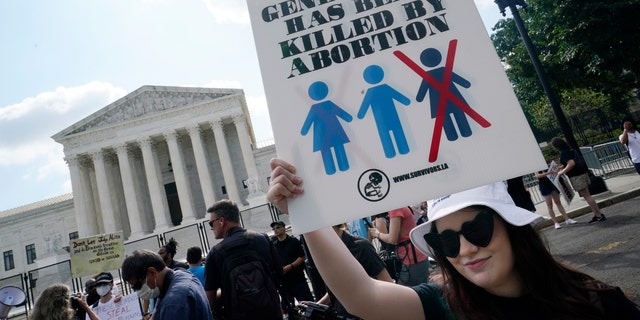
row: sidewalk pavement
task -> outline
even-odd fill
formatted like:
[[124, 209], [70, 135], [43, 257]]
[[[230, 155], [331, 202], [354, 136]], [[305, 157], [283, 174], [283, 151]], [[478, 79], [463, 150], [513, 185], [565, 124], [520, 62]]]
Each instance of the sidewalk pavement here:
[[[632, 168], [627, 172], [608, 178], [604, 180], [608, 190], [602, 193], [592, 196], [596, 201], [600, 209], [602, 209], [617, 203], [640, 196], [640, 175]], [[576, 192], [576, 197], [568, 207], [562, 199], [562, 203], [569, 217], [574, 219], [583, 215], [588, 215], [588, 219], [591, 219], [592, 212], [587, 203]], [[536, 213], [549, 218], [548, 211], [544, 201], [536, 205]], [[549, 219], [537, 224], [535, 228], [542, 229], [553, 225], [553, 222]], [[554, 204], [554, 212], [561, 223], [564, 219]], [[582, 222], [588, 222], [581, 218]]]

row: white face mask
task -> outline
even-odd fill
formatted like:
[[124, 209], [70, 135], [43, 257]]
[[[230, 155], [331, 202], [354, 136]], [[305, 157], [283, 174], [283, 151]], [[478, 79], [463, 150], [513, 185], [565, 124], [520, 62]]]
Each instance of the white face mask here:
[[109, 284], [105, 284], [107, 285], [103, 285], [96, 287], [96, 291], [100, 297], [103, 297], [108, 294], [111, 290], [111, 285]]
[[151, 289], [146, 283], [146, 279], [145, 278], [145, 282], [141, 288], [137, 292], [139, 298], [145, 300], [149, 300], [157, 298], [160, 294], [160, 290], [155, 280], [154, 281], [155, 285], [155, 289]]

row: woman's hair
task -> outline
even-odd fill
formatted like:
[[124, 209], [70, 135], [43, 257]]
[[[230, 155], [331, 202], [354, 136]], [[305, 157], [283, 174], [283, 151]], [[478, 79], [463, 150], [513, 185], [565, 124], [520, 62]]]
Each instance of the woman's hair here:
[[[522, 279], [523, 290], [534, 303], [549, 311], [549, 314], [559, 319], [602, 319], [602, 313], [592, 302], [590, 291], [614, 290], [605, 288], [604, 284], [581, 272], [557, 262], [550, 253], [539, 234], [531, 225], [515, 226], [504, 221], [498, 214], [494, 214], [494, 219], [505, 225], [513, 253], [515, 269]], [[445, 297], [452, 311], [462, 319], [504, 319], [502, 312], [493, 301], [494, 297], [482, 288], [472, 283], [456, 270], [443, 253], [432, 250], [432, 254], [442, 271], [445, 283], [444, 287]], [[431, 232], [437, 232], [436, 223], [431, 225]], [[472, 208], [487, 209], [482, 206], [475, 206]]]
[[561, 151], [564, 150], [569, 150], [572, 148], [571, 147], [564, 139], [557, 137], [553, 137], [550, 142], [552, 146], [556, 149]]
[[30, 320], [68, 320], [73, 318], [75, 311], [70, 306], [70, 290], [65, 284], [53, 284], [46, 288], [39, 297], [36, 302], [31, 314]]
[[173, 238], [170, 238], [168, 242], [164, 245], [161, 247], [164, 247], [168, 254], [169, 253], [170, 254], [172, 259], [174, 258], [177, 252], [177, 248], [178, 244], [176, 240], [172, 237]]

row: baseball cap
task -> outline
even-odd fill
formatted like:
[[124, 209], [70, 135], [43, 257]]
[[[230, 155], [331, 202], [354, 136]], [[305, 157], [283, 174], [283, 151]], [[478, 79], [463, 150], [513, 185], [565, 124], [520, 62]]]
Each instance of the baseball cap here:
[[95, 283], [96, 285], [100, 283], [111, 283], [113, 280], [113, 276], [108, 272], [103, 272], [97, 275], [95, 279]]
[[506, 184], [501, 181], [498, 182], [456, 193], [428, 201], [428, 222], [419, 225], [410, 231], [410, 238], [413, 244], [421, 251], [426, 254], [430, 255], [428, 245], [424, 239], [424, 235], [430, 232], [432, 223], [441, 218], [467, 207], [479, 205], [489, 207], [499, 214], [505, 221], [514, 226], [523, 226], [531, 223], [535, 224], [543, 220], [543, 217], [532, 212], [516, 206], [510, 195], [508, 194]]
[[271, 228], [275, 228], [273, 227], [277, 225], [284, 227], [285, 227], [285, 223], [282, 221], [274, 221], [276, 222], [272, 222], [270, 225]]

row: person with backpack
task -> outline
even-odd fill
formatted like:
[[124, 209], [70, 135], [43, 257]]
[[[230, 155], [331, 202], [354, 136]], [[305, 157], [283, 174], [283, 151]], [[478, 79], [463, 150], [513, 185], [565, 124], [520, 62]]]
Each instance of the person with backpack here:
[[158, 299], [154, 309], [153, 320], [160, 320], [188, 319], [193, 320], [214, 320], [204, 289], [195, 275], [182, 268], [178, 268], [174, 270], [167, 267], [161, 256], [155, 252], [148, 250], [136, 250], [126, 257], [121, 266], [123, 278], [137, 294], [140, 299], [147, 300]]
[[282, 320], [282, 314], [278, 289], [282, 279], [282, 269], [275, 249], [267, 235], [242, 228], [239, 221], [240, 213], [238, 207], [234, 202], [225, 199], [217, 202], [206, 211], [210, 214], [209, 225], [216, 239], [223, 239], [212, 248], [207, 256], [205, 266], [205, 283], [204, 287], [211, 306], [214, 310], [216, 319], [247, 319]]

